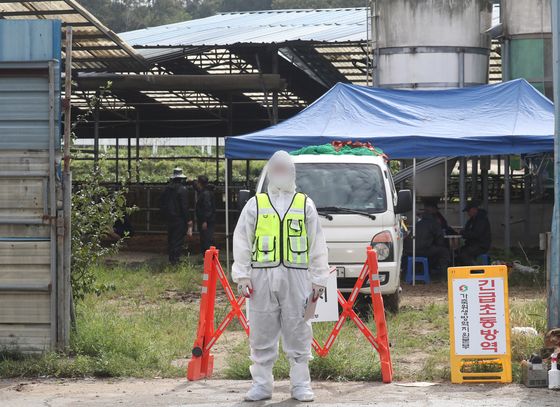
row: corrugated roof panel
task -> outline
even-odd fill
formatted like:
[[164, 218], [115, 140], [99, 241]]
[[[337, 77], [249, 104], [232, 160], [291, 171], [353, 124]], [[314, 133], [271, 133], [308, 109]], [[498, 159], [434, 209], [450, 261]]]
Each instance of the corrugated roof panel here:
[[80, 70], [93, 70], [142, 71], [146, 69], [146, 61], [127, 44], [122, 41], [117, 35], [106, 27], [75, 0], [28, 1], [6, 0], [1, 0], [0, 19], [21, 21], [23, 19], [50, 20], [60, 20], [63, 26], [73, 26], [73, 43], [74, 49], [82, 51], [80, 55], [75, 55], [73, 59], [73, 68]]
[[211, 46], [226, 46], [238, 44], [255, 44], [284, 43], [296, 41], [317, 42], [355, 42], [367, 40], [367, 21], [368, 15], [367, 8], [345, 8], [347, 9], [291, 10], [275, 10], [251, 12], [224, 13], [206, 18], [128, 32], [119, 35], [133, 47]]

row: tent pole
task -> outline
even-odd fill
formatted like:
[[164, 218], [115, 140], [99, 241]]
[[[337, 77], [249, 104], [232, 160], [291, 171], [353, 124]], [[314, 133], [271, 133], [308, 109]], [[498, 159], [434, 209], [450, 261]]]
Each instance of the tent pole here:
[[553, 51], [553, 74], [555, 109], [555, 131], [554, 154], [554, 205], [551, 229], [551, 241], [550, 268], [548, 271], [548, 316], [547, 321], [549, 329], [560, 327], [560, 0], [552, 0], [552, 19]]
[[488, 172], [491, 165], [491, 156], [489, 157], [485, 157], [481, 158], [481, 166], [482, 188], [482, 204], [484, 209], [488, 210]]
[[416, 158], [413, 158], [413, 207], [412, 212], [413, 224], [412, 222], [413, 227], [412, 231], [413, 247], [412, 246], [413, 251], [412, 255], [413, 255], [412, 283], [415, 287], [416, 275]]
[[465, 156], [460, 158], [459, 190], [460, 208], [459, 207], [460, 214], [460, 223], [462, 227], [465, 223], [465, 217], [463, 209], [466, 205], [466, 193], [465, 189], [466, 167], [466, 160]]
[[477, 186], [478, 178], [478, 160], [477, 156], [472, 158], [471, 176], [471, 180], [472, 198], [474, 199], [478, 199], [478, 184]]
[[504, 249], [506, 254], [510, 253], [511, 242], [511, 238], [510, 233], [511, 231], [510, 214], [510, 159], [509, 155], [504, 156], [504, 224], [505, 228], [504, 239]]
[[448, 212], [448, 163], [447, 156], [444, 162], [444, 213], [446, 218], [447, 218]]
[[229, 216], [229, 160], [225, 157], [225, 229], [226, 237], [225, 235], [226, 251], [226, 272], [229, 272], [230, 268], [230, 239]]
[[531, 176], [529, 164], [529, 159], [525, 157], [524, 192], [524, 201], [525, 223], [525, 243], [530, 245], [531, 241], [531, 209], [530, 205], [531, 195]]

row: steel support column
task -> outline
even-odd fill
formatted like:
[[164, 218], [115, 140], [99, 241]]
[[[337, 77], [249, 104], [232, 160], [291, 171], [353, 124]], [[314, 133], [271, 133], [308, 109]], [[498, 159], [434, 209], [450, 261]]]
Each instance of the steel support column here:
[[551, 231], [551, 239], [550, 268], [548, 271], [548, 328], [560, 327], [560, 221], [560, 0], [552, 0], [552, 23], [553, 45], [553, 73], [555, 109], [555, 132], [554, 155], [554, 202], [553, 217]]

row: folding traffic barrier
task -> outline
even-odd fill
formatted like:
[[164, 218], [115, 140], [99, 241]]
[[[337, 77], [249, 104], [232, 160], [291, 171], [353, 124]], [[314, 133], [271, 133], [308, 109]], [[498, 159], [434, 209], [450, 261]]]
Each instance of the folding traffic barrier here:
[[[213, 368], [213, 357], [210, 353], [212, 347], [235, 317], [238, 319], [246, 333], [249, 334], [249, 324], [242, 310], [245, 299], [242, 295], [238, 299], [233, 292], [218, 258], [219, 251], [215, 247], [211, 247], [205, 254], [202, 293], [200, 304], [200, 314], [197, 334], [192, 351], [192, 357], [188, 365], [187, 378], [192, 381], [211, 377]], [[393, 375], [386, 321], [378, 271], [377, 257], [375, 251], [369, 246], [366, 261], [348, 299], [338, 291], [338, 300], [342, 310], [338, 320], [323, 346], [314, 337], [312, 345], [318, 356], [323, 357], [327, 356], [343, 326], [345, 321], [349, 319], [355, 323], [358, 328], [378, 353], [380, 358], [382, 378], [384, 383], [391, 383]], [[366, 279], [369, 279], [372, 304], [377, 336], [375, 336], [354, 311], [353, 307]], [[215, 329], [214, 313], [217, 284], [219, 279], [231, 306], [231, 310], [220, 324]]]

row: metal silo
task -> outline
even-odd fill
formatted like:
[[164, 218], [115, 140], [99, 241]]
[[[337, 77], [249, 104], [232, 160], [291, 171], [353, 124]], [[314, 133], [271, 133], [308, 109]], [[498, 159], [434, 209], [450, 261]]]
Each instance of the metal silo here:
[[492, 5], [490, 0], [377, 0], [375, 5], [378, 24], [375, 35], [377, 40], [375, 49], [377, 65], [374, 73], [376, 86], [395, 88], [409, 88], [432, 89], [464, 87], [485, 84], [488, 79], [488, 68], [491, 40], [486, 31], [491, 28]]
[[[487, 84], [488, 80], [491, 38], [487, 31], [492, 27], [492, 1], [488, 0], [377, 0], [372, 4], [377, 23], [372, 36], [374, 40], [375, 85], [380, 87], [410, 89], [441, 89], [466, 87]], [[441, 197], [446, 193], [445, 189], [447, 174], [455, 165], [455, 160], [448, 162], [446, 167], [441, 159], [440, 164], [428, 166], [417, 176], [415, 183], [418, 197]]]
[[504, 80], [519, 78], [524, 78], [548, 97], [552, 99], [552, 47], [551, 24], [551, 7], [550, 0], [502, 0], [501, 9], [501, 18], [504, 30], [503, 69], [504, 73]]

